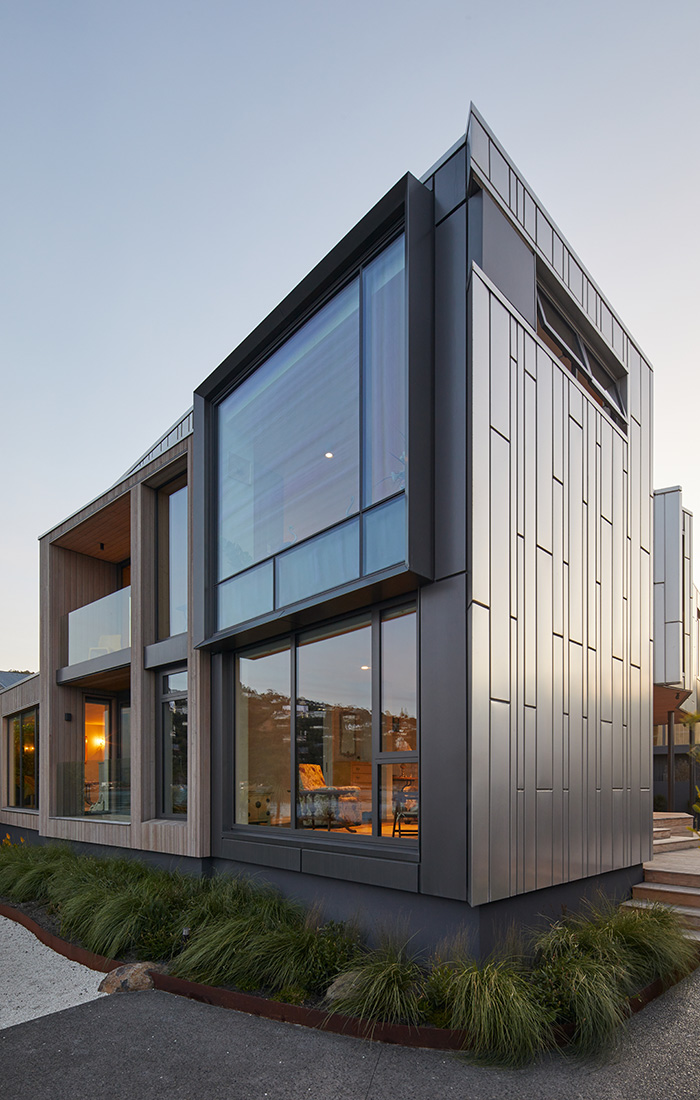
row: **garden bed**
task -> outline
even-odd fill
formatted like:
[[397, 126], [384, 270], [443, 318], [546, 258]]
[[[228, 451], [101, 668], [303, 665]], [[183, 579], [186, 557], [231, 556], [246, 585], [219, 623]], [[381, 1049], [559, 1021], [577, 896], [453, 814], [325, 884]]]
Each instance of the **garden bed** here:
[[390, 1043], [462, 1051], [483, 1061], [513, 1064], [527, 1062], [547, 1047], [566, 1045], [581, 1052], [600, 1051], [623, 1021], [698, 964], [698, 952], [667, 907], [622, 911], [602, 904], [583, 916], [567, 916], [482, 962], [471, 956], [464, 938], [440, 945], [430, 958], [416, 958], [396, 929], [386, 932], [378, 947], [369, 948], [352, 925], [330, 922], [248, 879], [220, 876], [207, 880], [152, 869], [137, 861], [77, 856], [67, 847], [26, 848], [0, 844], [0, 913], [22, 923], [50, 948], [103, 973], [127, 961], [146, 960], [167, 965], [168, 973], [152, 973], [156, 988], [267, 1018]]

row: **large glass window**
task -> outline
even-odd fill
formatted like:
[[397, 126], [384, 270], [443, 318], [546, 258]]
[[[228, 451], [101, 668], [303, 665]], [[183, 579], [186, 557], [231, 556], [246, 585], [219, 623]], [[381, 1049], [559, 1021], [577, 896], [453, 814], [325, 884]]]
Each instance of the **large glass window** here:
[[188, 742], [187, 671], [183, 669], [162, 675], [161, 692], [161, 739], [160, 772], [161, 776], [160, 809], [162, 816], [181, 818], [187, 816], [188, 796], [188, 768], [187, 764]]
[[8, 739], [8, 806], [26, 809], [38, 809], [38, 781], [39, 777], [38, 762], [38, 707], [33, 707], [11, 716], [7, 719]]
[[384, 836], [414, 842], [418, 833], [418, 785], [416, 611], [414, 605], [369, 613], [242, 653], [237, 660], [235, 762], [235, 823], [240, 824], [279, 826], [344, 835]]
[[[406, 556], [405, 509], [388, 510], [373, 524], [373, 512], [366, 511], [367, 535], [363, 536], [359, 520], [347, 520], [405, 490], [408, 455], [406, 397], [405, 239], [403, 235], [358, 269], [357, 275], [221, 402], [218, 408], [218, 498], [217, 627], [221, 629], [299, 601], [367, 574], [402, 563]], [[331, 553], [329, 540], [339, 543]]]
[[187, 631], [187, 605], [188, 531], [187, 512], [188, 504], [187, 487], [183, 476], [158, 492], [158, 636], [162, 639]]

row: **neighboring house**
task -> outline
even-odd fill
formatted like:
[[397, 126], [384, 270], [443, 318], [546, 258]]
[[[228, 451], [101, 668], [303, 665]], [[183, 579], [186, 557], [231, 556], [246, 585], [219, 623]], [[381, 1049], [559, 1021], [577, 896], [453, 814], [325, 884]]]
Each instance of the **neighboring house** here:
[[[661, 811], [691, 812], [696, 798], [695, 785], [700, 781], [698, 767], [689, 751], [696, 743], [696, 725], [690, 718], [700, 710], [700, 594], [693, 581], [693, 514], [682, 505], [682, 489], [678, 486], [654, 491], [654, 688], [653, 748], [654, 760], [654, 809]], [[669, 744], [675, 768], [668, 770]]]
[[30, 672], [0, 671], [0, 692], [10, 687], [29, 676], [35, 675]]
[[[338, 916], [362, 913], [368, 923], [400, 914], [426, 940], [464, 923], [483, 950], [501, 924], [574, 905], [585, 891], [627, 892], [651, 851], [651, 434], [652, 371], [628, 332], [474, 108], [465, 134], [420, 181], [406, 174], [195, 392], [194, 407], [114, 487], [41, 538], [41, 714], [43, 724], [37, 835], [180, 858], [190, 867], [252, 872]], [[14, 803], [1, 819], [14, 826], [23, 813]]]

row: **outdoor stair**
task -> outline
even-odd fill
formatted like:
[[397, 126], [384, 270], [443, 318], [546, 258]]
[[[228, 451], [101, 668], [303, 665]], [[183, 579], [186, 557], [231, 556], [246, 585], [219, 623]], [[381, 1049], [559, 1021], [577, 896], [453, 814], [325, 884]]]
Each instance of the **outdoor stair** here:
[[693, 820], [692, 815], [685, 813], [655, 812], [653, 816], [653, 850], [655, 855], [665, 852], [676, 851], [697, 847], [700, 838], [700, 834], [691, 831]]
[[681, 851], [664, 858], [663, 854], [657, 855], [655, 844], [654, 860], [644, 864], [644, 882], [632, 887], [632, 899], [624, 903], [626, 907], [639, 908], [661, 903], [673, 907], [689, 936], [700, 943], [700, 847], [697, 839], [690, 841], [695, 850], [686, 852]]

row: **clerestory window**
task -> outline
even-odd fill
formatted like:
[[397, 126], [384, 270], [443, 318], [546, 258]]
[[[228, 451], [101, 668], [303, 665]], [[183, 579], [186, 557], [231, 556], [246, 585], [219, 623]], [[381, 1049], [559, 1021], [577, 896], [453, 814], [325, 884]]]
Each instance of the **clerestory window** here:
[[547, 294], [538, 288], [537, 301], [537, 333], [550, 350], [578, 380], [598, 404], [603, 407], [617, 424], [626, 430], [625, 408], [621, 382], [608, 370], [575, 328]]

